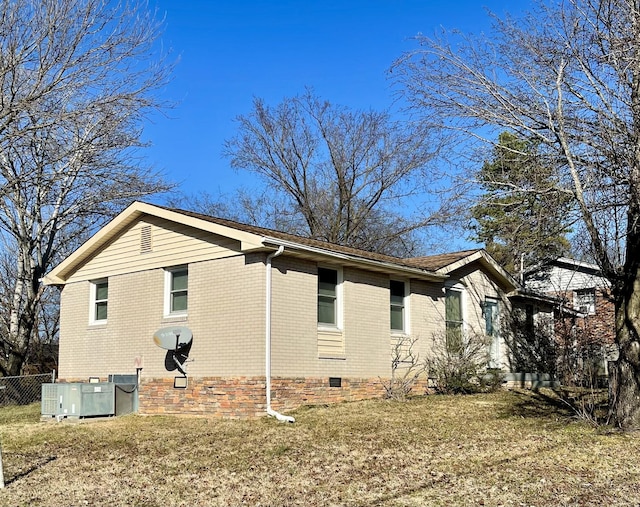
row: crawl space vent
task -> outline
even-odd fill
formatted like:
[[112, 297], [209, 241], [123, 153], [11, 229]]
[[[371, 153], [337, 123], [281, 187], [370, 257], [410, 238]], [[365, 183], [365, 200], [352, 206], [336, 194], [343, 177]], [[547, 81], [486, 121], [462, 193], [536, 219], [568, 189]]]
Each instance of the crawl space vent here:
[[336, 388], [340, 388], [341, 386], [341, 377], [329, 377], [329, 387]]

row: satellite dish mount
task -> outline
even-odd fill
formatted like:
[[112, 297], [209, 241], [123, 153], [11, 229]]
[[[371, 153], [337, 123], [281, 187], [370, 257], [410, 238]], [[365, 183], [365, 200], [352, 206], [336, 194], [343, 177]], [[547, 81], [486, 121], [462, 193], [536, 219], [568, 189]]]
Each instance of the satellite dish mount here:
[[186, 377], [186, 363], [189, 362], [188, 358], [193, 340], [193, 335], [189, 328], [182, 326], [166, 327], [160, 329], [153, 335], [154, 343], [161, 348], [167, 350], [165, 358], [165, 368], [169, 371], [173, 371], [178, 370], [182, 375]]

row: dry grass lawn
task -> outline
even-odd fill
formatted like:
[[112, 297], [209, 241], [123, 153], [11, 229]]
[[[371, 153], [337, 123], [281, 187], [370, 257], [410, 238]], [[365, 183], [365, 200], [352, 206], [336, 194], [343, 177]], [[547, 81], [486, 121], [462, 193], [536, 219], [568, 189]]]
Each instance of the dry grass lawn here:
[[6, 488], [0, 491], [0, 506], [285, 506], [290, 505], [321, 506], [535, 506], [640, 505], [640, 435], [597, 430], [573, 418], [571, 413], [544, 394], [523, 391], [459, 397], [431, 396], [404, 402], [371, 401], [297, 410], [295, 424], [281, 424], [272, 419], [229, 421], [200, 417], [151, 417], [131, 416], [80, 423], [39, 422], [39, 406], [0, 409], [0, 436], [3, 448]]

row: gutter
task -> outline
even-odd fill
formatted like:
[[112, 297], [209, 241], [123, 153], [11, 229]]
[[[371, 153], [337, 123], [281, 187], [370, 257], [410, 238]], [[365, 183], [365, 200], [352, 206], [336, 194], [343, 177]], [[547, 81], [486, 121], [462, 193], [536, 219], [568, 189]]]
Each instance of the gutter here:
[[271, 265], [272, 259], [280, 255], [284, 252], [284, 246], [280, 245], [278, 250], [268, 255], [266, 261], [266, 288], [265, 337], [265, 360], [266, 392], [266, 411], [269, 416], [275, 417], [279, 421], [292, 423], [296, 421], [293, 417], [284, 415], [276, 411], [271, 408], [271, 331], [272, 283], [272, 270]]
[[289, 248], [291, 251], [302, 252], [329, 257], [342, 261], [347, 264], [364, 266], [381, 269], [387, 273], [391, 271], [409, 276], [413, 275], [423, 280], [440, 282], [448, 279], [449, 275], [442, 273], [434, 272], [419, 268], [397, 264], [388, 261], [369, 259], [341, 252], [337, 252], [313, 246], [306, 245], [272, 237], [266, 236], [262, 238], [262, 244], [266, 246], [280, 246]]

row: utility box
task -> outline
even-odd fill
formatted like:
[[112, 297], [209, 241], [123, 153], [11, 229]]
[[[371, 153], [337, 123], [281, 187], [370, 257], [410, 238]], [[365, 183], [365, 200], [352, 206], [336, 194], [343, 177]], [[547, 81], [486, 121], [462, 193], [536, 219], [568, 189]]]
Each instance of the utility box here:
[[111, 382], [115, 384], [115, 414], [117, 416], [130, 414], [138, 411], [138, 379], [136, 374], [110, 374], [108, 378], [110, 383]]
[[77, 417], [110, 416], [115, 415], [115, 384], [110, 382], [99, 382], [97, 383], [66, 383], [42, 384], [42, 391], [41, 414], [59, 417]]

